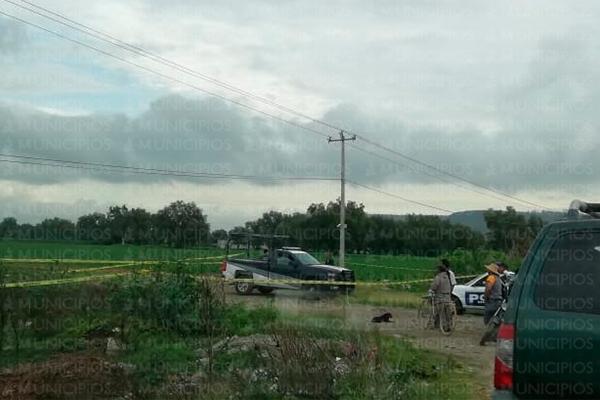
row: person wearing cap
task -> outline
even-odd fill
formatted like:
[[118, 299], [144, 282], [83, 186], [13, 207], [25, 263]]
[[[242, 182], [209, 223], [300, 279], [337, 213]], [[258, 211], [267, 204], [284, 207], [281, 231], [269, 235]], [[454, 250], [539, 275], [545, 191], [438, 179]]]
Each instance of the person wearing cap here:
[[498, 308], [501, 306], [503, 299], [503, 282], [501, 278], [501, 269], [496, 262], [486, 266], [486, 270], [488, 271], [488, 276], [486, 279], [486, 283], [484, 297], [485, 301], [484, 318], [484, 324], [488, 324]]

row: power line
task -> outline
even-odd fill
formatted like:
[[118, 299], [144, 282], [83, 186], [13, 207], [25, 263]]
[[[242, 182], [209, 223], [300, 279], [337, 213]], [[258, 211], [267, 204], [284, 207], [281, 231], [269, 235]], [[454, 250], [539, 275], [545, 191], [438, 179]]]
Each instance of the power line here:
[[434, 171], [436, 171], [474, 186], [490, 191], [519, 202], [532, 206], [549, 210], [549, 208], [545, 206], [536, 203], [521, 199], [517, 197], [480, 184], [466, 179], [452, 173], [443, 170], [424, 162], [392, 149], [364, 137], [364, 136], [356, 134], [356, 136], [367, 143], [386, 151]]
[[[331, 129], [344, 130], [355, 135], [362, 140], [371, 145], [422, 166], [437, 173], [456, 179], [489, 192], [497, 194], [523, 204], [540, 208], [549, 209], [547, 207], [472, 181], [429, 164], [371, 140], [362, 135], [318, 119], [270, 100], [193, 70], [189, 68], [143, 49], [139, 47], [125, 42], [113, 36], [76, 21], [58, 13], [26, 0], [22, 0], [22, 2], [76, 25], [85, 28], [82, 29], [9, 0], [4, 1], [75, 30], [104, 41], [125, 50], [129, 51], [196, 77], [210, 82], [224, 88], [259, 101]], [[33, 26], [64, 39], [137, 67], [165, 78], [190, 87], [210, 95], [262, 114], [280, 121], [325, 137], [326, 134], [306, 126], [282, 118], [221, 95], [204, 89], [127, 60], [115, 55], [48, 29], [6, 13], [0, 12], [2, 14], [26, 24]], [[454, 182], [440, 179], [445, 182], [479, 194], [486, 195], [485, 193], [458, 184]], [[424, 174], [441, 179], [437, 176], [411, 168], [415, 172]]]
[[62, 39], [94, 51], [145, 71], [160, 77], [191, 88], [198, 91], [244, 108], [292, 126], [309, 131], [325, 138], [330, 137], [322, 132], [267, 112], [244, 103], [205, 89], [198, 86], [137, 63], [131, 61], [109, 52], [72, 38], [37, 24], [7, 13], [0, 10], [0, 14], [22, 23], [36, 28]]
[[[132, 45], [104, 32], [98, 30], [67, 17], [64, 15], [53, 11], [26, 0], [20, 0], [24, 3], [76, 25], [72, 26], [64, 22], [48, 16], [31, 9], [18, 4], [10, 0], [3, 0], [16, 6], [101, 40], [107, 41], [106, 38], [110, 39], [112, 44], [118, 47], [143, 56], [170, 66], [176, 69], [240, 94], [252, 98], [261, 102], [275, 107], [282, 111], [287, 112], [334, 130], [344, 130], [344, 128], [339, 127], [322, 120], [315, 118], [266, 98], [262, 97], [199, 72], [148, 51], [138, 46]], [[476, 187], [499, 194], [510, 199], [532, 206], [546, 208], [547, 207], [534, 203], [463, 178], [455, 174], [450, 173], [434, 166], [401, 153], [368, 139], [361, 135], [356, 135], [364, 141], [383, 150], [391, 152], [401, 157], [443, 174], [462, 181]], [[482, 192], [473, 190], [463, 186], [457, 185], [467, 190], [471, 190], [476, 193], [486, 195]], [[425, 172], [412, 169], [414, 172], [427, 174]], [[451, 184], [456, 184], [454, 182], [444, 181]], [[85, 29], [76, 28], [76, 26], [79, 26]], [[428, 174], [427, 175], [435, 177], [434, 175]], [[492, 196], [497, 199], [498, 197]]]
[[[200, 172], [184, 171], [177, 171], [161, 169], [136, 167], [112, 164], [97, 163], [72, 160], [66, 160], [33, 156], [5, 154], [0, 153], [0, 157], [17, 158], [13, 159], [0, 158], [0, 163], [8, 163], [24, 165], [31, 165], [44, 166], [56, 168], [67, 168], [74, 169], [91, 170], [109, 173], [129, 173], [150, 175], [201, 178], [224, 179], [269, 180], [273, 181], [292, 180], [315, 181], [337, 181], [337, 178], [321, 177], [290, 177], [224, 174], [216, 174]], [[414, 204], [444, 212], [452, 213], [453, 211], [434, 206], [377, 189], [352, 181], [346, 181], [354, 185], [377, 192]]]
[[450, 210], [439, 207], [422, 202], [409, 199], [383, 190], [362, 184], [351, 180], [347, 180], [347, 182], [353, 185], [372, 191], [402, 200], [403, 201], [421, 206], [432, 209], [448, 213], [454, 213], [455, 211]]
[[[335, 130], [340, 130], [334, 125], [317, 119], [299, 111], [281, 104], [265, 97], [258, 95], [207, 75], [190, 68], [135, 45], [124, 41], [114, 36], [72, 19], [64, 15], [29, 1], [23, 0], [20, 1], [77, 26], [74, 26], [9, 0], [3, 0], [18, 7], [73, 29], [100, 40], [102, 40], [120, 48], [153, 60], [188, 74], [244, 96], [249, 97], [283, 111], [322, 125]], [[78, 26], [84, 29], [77, 28]]]
[[387, 161], [401, 166], [406, 168], [414, 172], [423, 174], [428, 176], [439, 181], [456, 186], [465, 190], [471, 192], [477, 193], [481, 195], [499, 200], [503, 202], [507, 200], [493, 194], [477, 190], [449, 180], [441, 176], [432, 173], [425, 170], [418, 170], [412, 166], [403, 162], [399, 160], [393, 159], [366, 149], [361, 147], [357, 145], [349, 144], [349, 146], [356, 150], [364, 153]]
[[[322, 177], [294, 176], [271, 176], [228, 174], [187, 171], [180, 171], [164, 169], [137, 167], [122, 165], [99, 163], [59, 159], [31, 156], [6, 154], [0, 153], [0, 157], [7, 157], [0, 160], [1, 162], [30, 165], [37, 165], [53, 167], [60, 167], [76, 169], [94, 170], [104, 172], [128, 172], [138, 174], [168, 176], [218, 179], [262, 180], [275, 181], [293, 180], [310, 181], [337, 181], [337, 178]], [[13, 158], [12, 160], [5, 158]]]

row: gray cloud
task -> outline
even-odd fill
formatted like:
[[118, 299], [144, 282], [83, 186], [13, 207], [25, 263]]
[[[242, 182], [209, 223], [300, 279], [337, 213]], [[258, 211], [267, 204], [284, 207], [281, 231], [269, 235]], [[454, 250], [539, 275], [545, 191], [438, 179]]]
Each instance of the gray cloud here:
[[[590, 185], [596, 182], [599, 119], [596, 109], [599, 103], [597, 27], [593, 18], [594, 3], [579, 7], [558, 3], [542, 10], [538, 4], [511, 7], [471, 1], [468, 5], [412, 2], [349, 6], [329, 1], [318, 6], [296, 2], [283, 5], [266, 2], [236, 5], [234, 13], [230, 4], [205, 3], [199, 16], [197, 3], [172, 1], [174, 7], [146, 7], [138, 22], [155, 20], [157, 24], [181, 22], [181, 36], [163, 37], [165, 49], [175, 48], [202, 61], [202, 71], [218, 63], [217, 71], [241, 86], [264, 82], [259, 91], [285, 104], [311, 102], [302, 96], [309, 92], [329, 107], [323, 118], [349, 128], [456, 175], [511, 192], [564, 189], [572, 185]], [[109, 113], [67, 118], [5, 105], [0, 108], [0, 130], [3, 152], [162, 168], [267, 175], [337, 175], [340, 145], [329, 144], [308, 132], [257, 117], [218, 101], [169, 96], [156, 99], [145, 112], [134, 117]], [[441, 181], [349, 148], [349, 176], [366, 183], [414, 183], [438, 185]], [[4, 165], [0, 177], [34, 183], [66, 182], [88, 177], [111, 182], [155, 182], [173, 178], [110, 174]], [[133, 25], [131, 35], [145, 43], [145, 28], [136, 33]], [[358, 141], [358, 147], [381, 152]], [[185, 45], [185, 34], [195, 38]], [[215, 53], [202, 52], [202, 44]], [[230, 63], [241, 69], [228, 70]], [[159, 9], [165, 18], [156, 17]]]
[[[338, 176], [339, 147], [306, 131], [254, 116], [219, 100], [187, 98], [175, 95], [159, 98], [145, 112], [133, 118], [118, 114], [67, 117], [7, 106], [0, 108], [0, 131], [3, 137], [2, 152], [164, 169], [218, 173], [293, 176]], [[589, 184], [596, 181], [595, 172], [600, 166], [597, 156], [598, 142], [594, 137], [600, 122], [588, 107], [579, 107], [595, 100], [596, 92], [592, 87], [577, 91], [579, 79], [590, 80], [574, 70], [572, 80], [563, 66], [560, 83], [551, 79], [554, 69], [543, 63], [545, 69], [534, 71], [515, 88], [507, 89], [505, 96], [513, 100], [499, 99], [498, 131], [492, 134], [469, 128], [450, 126], [409, 127], [401, 120], [376, 118], [351, 105], [341, 105], [329, 111], [323, 118], [354, 130], [412, 157], [423, 160], [441, 169], [477, 182], [511, 191], [554, 189], [570, 184]], [[348, 154], [349, 178], [366, 183], [409, 183], [438, 184], [443, 182], [418, 171], [432, 172], [419, 166], [405, 167], [403, 160], [357, 141], [354, 146], [380, 153], [399, 162], [395, 164], [350, 148]], [[160, 180], [191, 180], [195, 179], [108, 173], [4, 164], [0, 177], [38, 184], [71, 181], [90, 177], [108, 182], [150, 182]], [[561, 97], [561, 109], [550, 108], [554, 94]], [[579, 58], [573, 56], [571, 63], [576, 64], [586, 57], [585, 51], [578, 50]], [[564, 112], [563, 118], [545, 119], [560, 111]], [[521, 86], [538, 85], [537, 89], [522, 90]], [[519, 107], [520, 102], [540, 107]], [[577, 119], [577, 110], [581, 110], [582, 120]], [[548, 51], [544, 44], [540, 53]], [[313, 128], [325, 129], [312, 123]]]
[[[296, 132], [297, 128], [281, 126], [247, 114], [220, 101], [208, 99], [191, 99], [178, 96], [167, 96], [154, 101], [147, 111], [134, 118], [116, 114], [68, 117], [20, 108], [5, 106], [0, 108], [0, 133], [3, 137], [2, 153], [41, 156], [51, 158], [174, 170], [232, 174], [304, 176], [309, 175], [333, 175], [336, 160], [323, 157], [326, 152], [325, 139], [318, 143], [305, 131]], [[127, 174], [108, 174], [104, 172], [62, 169], [58, 173], [56, 169], [35, 165], [5, 164], [0, 177], [36, 183], [54, 183], [92, 177], [96, 179], [114, 182], [167, 180], [175, 178]]]

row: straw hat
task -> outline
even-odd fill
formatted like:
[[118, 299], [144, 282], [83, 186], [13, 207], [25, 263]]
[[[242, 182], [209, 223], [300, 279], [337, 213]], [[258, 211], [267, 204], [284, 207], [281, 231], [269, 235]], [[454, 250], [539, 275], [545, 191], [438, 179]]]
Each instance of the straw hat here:
[[485, 266], [485, 267], [487, 271], [496, 275], [500, 275], [497, 264], [493, 263], [490, 264]]

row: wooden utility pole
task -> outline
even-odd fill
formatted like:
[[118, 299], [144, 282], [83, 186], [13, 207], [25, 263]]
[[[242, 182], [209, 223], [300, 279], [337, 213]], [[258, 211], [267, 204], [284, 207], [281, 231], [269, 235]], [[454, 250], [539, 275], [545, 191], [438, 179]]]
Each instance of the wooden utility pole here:
[[339, 254], [339, 259], [338, 263], [340, 267], [344, 267], [345, 263], [345, 233], [346, 229], [345, 216], [346, 203], [345, 196], [345, 141], [352, 141], [356, 140], [356, 135], [350, 136], [352, 137], [345, 136], [343, 129], [339, 134], [340, 138], [338, 139], [328, 138], [328, 142], [341, 142], [341, 166], [340, 181], [341, 185], [340, 208], [340, 222], [339, 227], [340, 231]]

